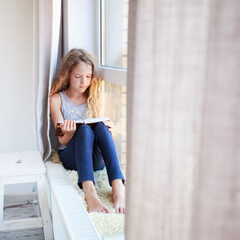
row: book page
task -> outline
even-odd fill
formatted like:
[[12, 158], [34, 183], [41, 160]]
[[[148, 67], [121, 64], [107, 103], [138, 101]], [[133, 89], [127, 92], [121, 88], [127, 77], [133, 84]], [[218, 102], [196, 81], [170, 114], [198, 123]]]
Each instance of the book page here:
[[109, 121], [110, 119], [106, 117], [104, 118], [88, 118], [84, 120], [84, 123], [87, 124], [95, 123], [100, 122]]
[[[88, 118], [84, 120], [80, 119], [79, 120], [75, 120], [76, 123], [85, 124], [96, 123], [100, 122], [109, 121], [110, 119], [106, 117], [102, 117], [104, 118]], [[58, 121], [58, 125], [59, 124], [63, 123], [63, 121]]]

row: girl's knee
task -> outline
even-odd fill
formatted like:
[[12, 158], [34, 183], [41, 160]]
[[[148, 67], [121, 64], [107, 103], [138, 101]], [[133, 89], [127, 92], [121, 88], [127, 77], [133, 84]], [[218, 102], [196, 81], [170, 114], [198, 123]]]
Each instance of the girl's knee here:
[[86, 124], [82, 124], [82, 125], [78, 127], [76, 134], [77, 135], [81, 135], [79, 136], [84, 135], [94, 136], [94, 134], [90, 126]]
[[97, 122], [95, 126], [98, 127], [105, 126], [103, 122], [98, 122], [98, 124]]
[[102, 122], [100, 122], [96, 124], [94, 128], [96, 130], [100, 130], [98, 129], [104, 130], [108, 130], [108, 127]]
[[91, 130], [91, 127], [87, 124], [81, 124], [78, 129], [79, 130], [83, 129], [87, 130]]

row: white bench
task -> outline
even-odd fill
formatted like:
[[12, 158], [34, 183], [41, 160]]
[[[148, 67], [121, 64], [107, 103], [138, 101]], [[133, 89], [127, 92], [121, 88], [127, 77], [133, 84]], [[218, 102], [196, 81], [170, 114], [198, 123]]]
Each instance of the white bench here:
[[[43, 227], [45, 239], [49, 240], [53, 240], [52, 225], [48, 204], [46, 188], [45, 179], [45, 172], [46, 174], [45, 166], [41, 157], [40, 153], [36, 151], [31, 151], [27, 152], [8, 153], [0, 154], [0, 231], [5, 231], [18, 229], [39, 228]], [[36, 183], [38, 200], [40, 211], [41, 216], [34, 218], [28, 218], [13, 220], [4, 221], [3, 217], [4, 209], [4, 186], [8, 184], [22, 184], [24, 183]]]

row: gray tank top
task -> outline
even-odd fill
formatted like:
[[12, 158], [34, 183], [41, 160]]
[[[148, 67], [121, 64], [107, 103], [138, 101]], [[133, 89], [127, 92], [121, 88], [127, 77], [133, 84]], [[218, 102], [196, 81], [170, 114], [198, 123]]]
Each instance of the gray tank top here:
[[[83, 121], [86, 117], [86, 114], [88, 109], [88, 105], [87, 103], [79, 105], [76, 105], [71, 102], [64, 91], [60, 91], [62, 92], [59, 92], [61, 98], [62, 104], [62, 109], [63, 118], [65, 119], [74, 120], [78, 120], [82, 119]], [[59, 149], [60, 150], [62, 150], [67, 147], [60, 144]]]
[[88, 107], [88, 105], [87, 103], [79, 105], [76, 105], [71, 102], [68, 98], [65, 92], [64, 91], [60, 91], [62, 92], [59, 92], [61, 98], [62, 104], [62, 112], [64, 119], [74, 120], [78, 120], [80, 119], [84, 120], [87, 116], [86, 115]]

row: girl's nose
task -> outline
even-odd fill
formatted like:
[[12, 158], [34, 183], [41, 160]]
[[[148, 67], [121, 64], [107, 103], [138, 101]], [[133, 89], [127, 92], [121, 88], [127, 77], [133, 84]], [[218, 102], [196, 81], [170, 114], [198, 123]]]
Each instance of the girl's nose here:
[[84, 85], [85, 81], [85, 77], [81, 77], [80, 82], [81, 85]]

